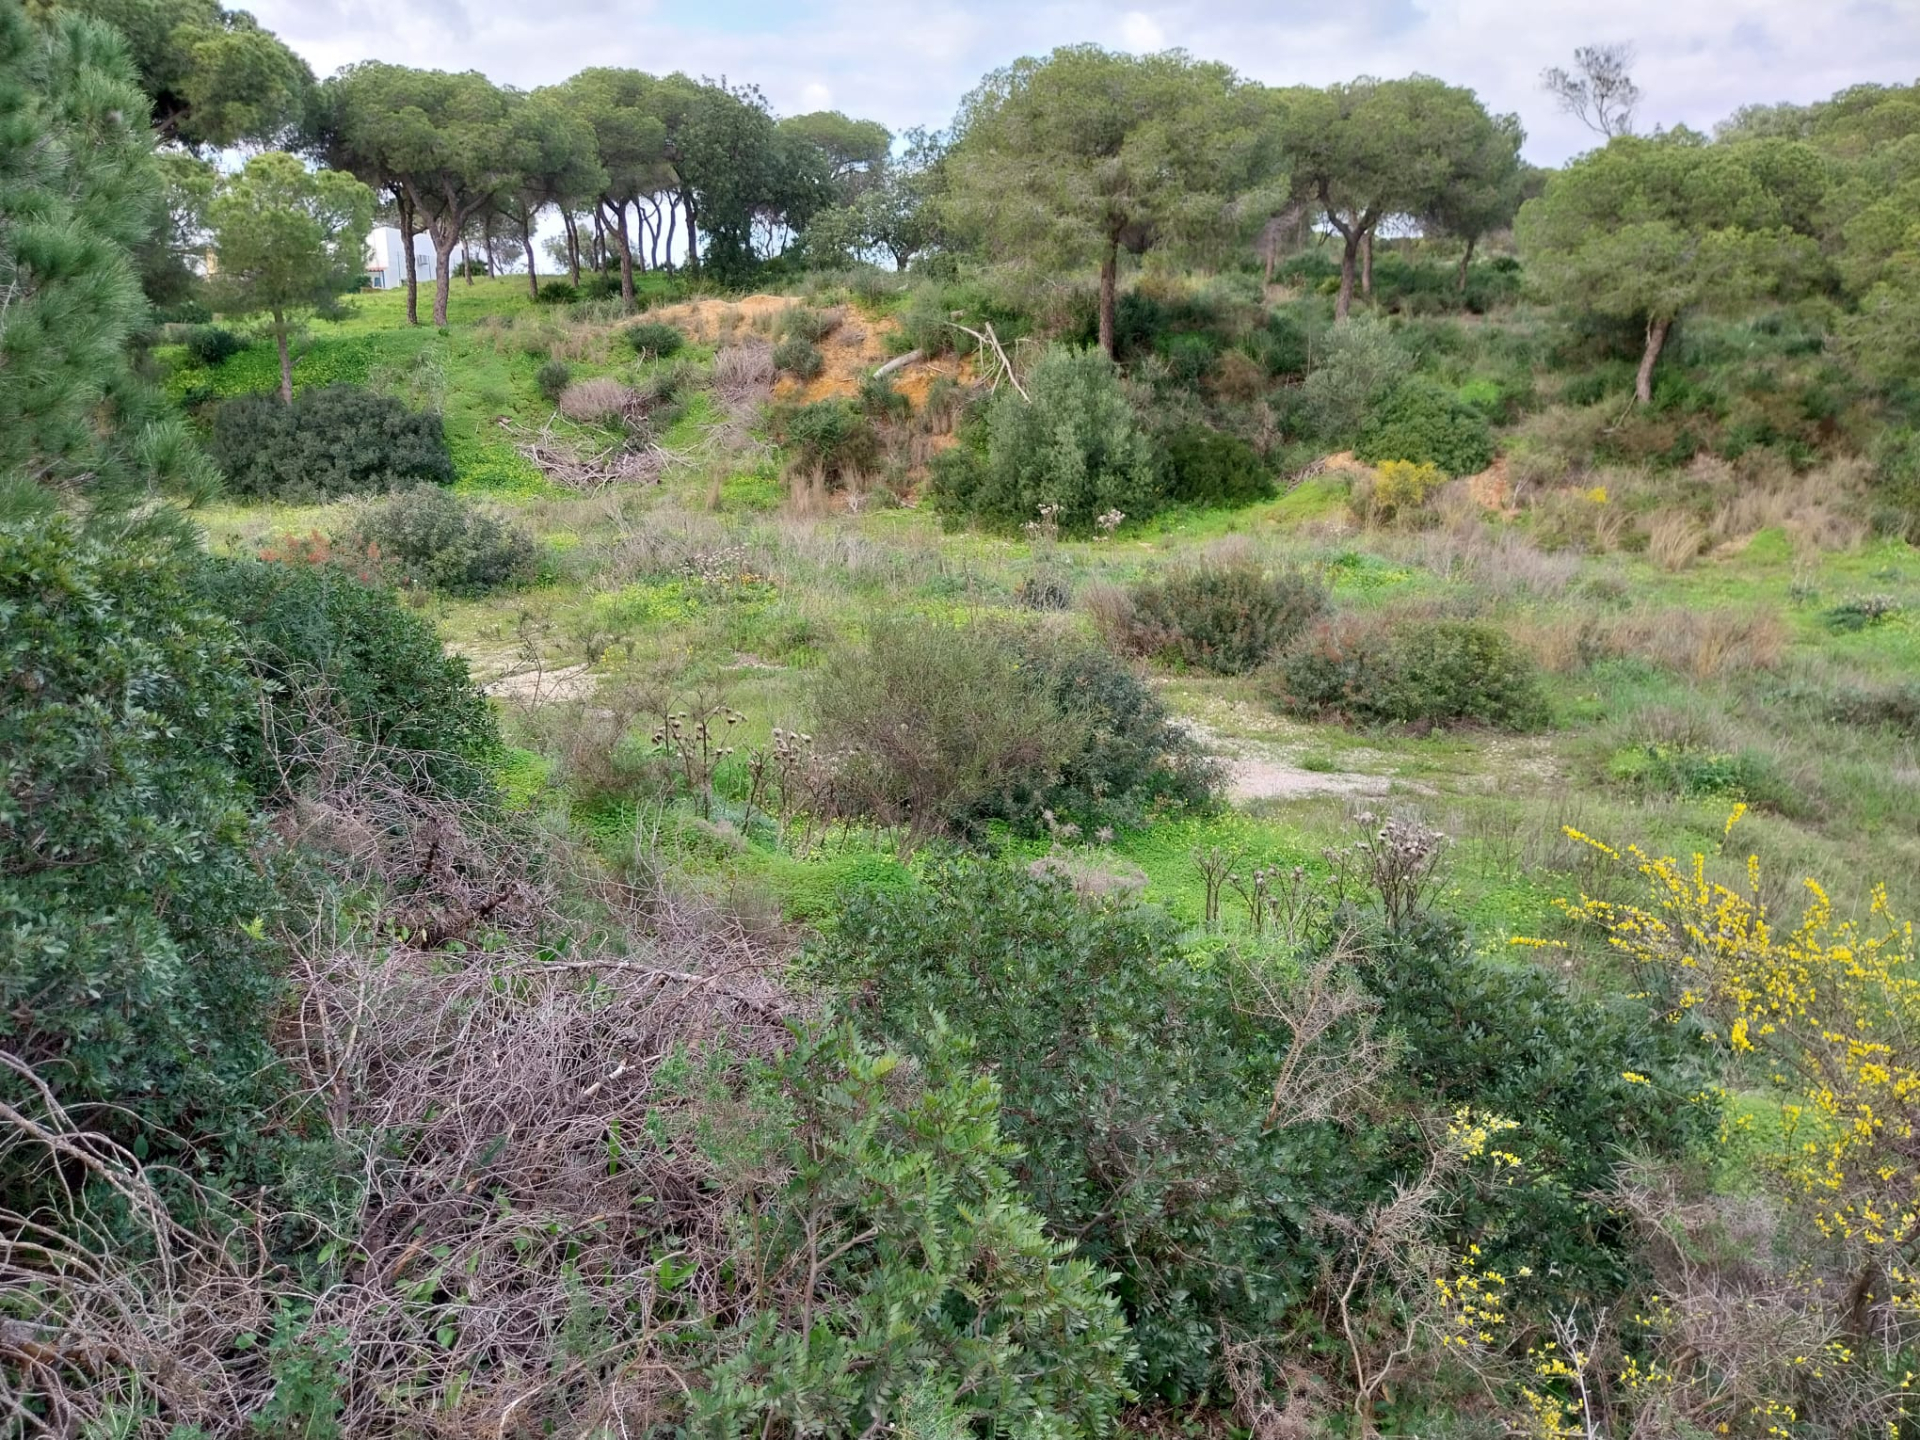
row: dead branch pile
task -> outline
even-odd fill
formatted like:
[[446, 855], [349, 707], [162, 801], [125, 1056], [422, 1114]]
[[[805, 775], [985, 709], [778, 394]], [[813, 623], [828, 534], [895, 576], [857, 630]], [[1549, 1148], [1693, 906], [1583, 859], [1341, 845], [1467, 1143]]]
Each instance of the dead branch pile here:
[[498, 423], [514, 437], [515, 448], [551, 480], [573, 490], [592, 491], [619, 483], [658, 483], [676, 458], [653, 439], [629, 434], [589, 448], [555, 436], [552, 417], [537, 431], [503, 416]]
[[[575, 1434], [645, 1428], [669, 1414], [689, 1383], [692, 1358], [673, 1349], [674, 1333], [722, 1310], [728, 1217], [738, 1206], [690, 1138], [695, 1089], [672, 1071], [773, 1053], [786, 1036], [776, 951], [726, 917], [678, 895], [554, 883], [556, 860], [475, 809], [428, 798], [339, 738], [276, 825], [285, 841], [324, 867], [305, 920], [288, 928], [291, 1002], [282, 1042], [291, 1078], [281, 1130], [296, 1135], [324, 1117], [333, 1154], [314, 1159], [311, 1193], [299, 1203], [205, 1206], [194, 1224], [180, 1219], [192, 1181], [151, 1167], [92, 1133], [33, 1075], [37, 1114], [0, 1108], [0, 1161], [36, 1151], [67, 1183], [64, 1213], [0, 1214], [0, 1408], [8, 1433], [67, 1435], [111, 1421], [114, 1435], [162, 1437], [179, 1424], [217, 1435], [246, 1433], [275, 1401], [276, 1371], [296, 1352], [338, 1375], [339, 1433], [432, 1436]], [[295, 1249], [320, 1258], [327, 1280], [316, 1287], [275, 1262]]]

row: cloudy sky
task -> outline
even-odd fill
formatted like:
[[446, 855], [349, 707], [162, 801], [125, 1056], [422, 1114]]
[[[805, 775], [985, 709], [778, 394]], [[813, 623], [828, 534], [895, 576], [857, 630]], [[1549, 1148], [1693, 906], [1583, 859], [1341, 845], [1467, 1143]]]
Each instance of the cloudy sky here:
[[1474, 87], [1492, 109], [1519, 111], [1529, 132], [1528, 158], [1554, 164], [1589, 144], [1586, 133], [1539, 92], [1538, 75], [1582, 43], [1630, 41], [1638, 45], [1643, 124], [1709, 126], [1742, 103], [1817, 99], [1858, 81], [1909, 83], [1920, 77], [1920, 0], [1310, 0], [1207, 0], [1203, 3], [1075, 0], [562, 0], [241, 0], [325, 75], [351, 60], [377, 58], [421, 67], [482, 70], [498, 81], [526, 87], [555, 82], [588, 65], [619, 65], [758, 83], [780, 114], [833, 107], [898, 128], [947, 123], [960, 96], [985, 72], [1018, 56], [1081, 40], [1139, 52], [1177, 46], [1268, 83], [1324, 83], [1365, 73], [1392, 77], [1418, 71]]

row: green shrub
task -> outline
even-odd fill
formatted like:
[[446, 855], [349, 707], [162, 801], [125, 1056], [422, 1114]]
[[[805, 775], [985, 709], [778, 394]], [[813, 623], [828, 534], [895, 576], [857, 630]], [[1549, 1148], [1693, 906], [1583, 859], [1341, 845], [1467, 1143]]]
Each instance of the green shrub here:
[[1201, 506], [1240, 506], [1271, 497], [1275, 486], [1271, 470], [1253, 446], [1236, 436], [1200, 425], [1184, 425], [1172, 433], [1166, 445], [1170, 500]]
[[1320, 363], [1309, 372], [1301, 388], [1302, 418], [1327, 443], [1347, 443], [1357, 436], [1375, 406], [1402, 381], [1412, 366], [1412, 359], [1384, 324], [1366, 317], [1357, 317], [1329, 332], [1323, 342]]
[[536, 376], [536, 385], [541, 395], [550, 403], [556, 404], [571, 382], [572, 374], [570, 366], [562, 360], [549, 359], [540, 366]]
[[622, 333], [635, 352], [644, 357], [660, 359], [670, 357], [679, 351], [685, 343], [685, 337], [679, 329], [667, 323], [656, 321], [644, 321], [628, 326]]
[[1869, 496], [1874, 526], [1883, 534], [1901, 538], [1912, 544], [1920, 544], [1920, 430], [1909, 429], [1887, 433], [1879, 446]]
[[781, 312], [776, 323], [777, 332], [785, 339], [803, 341], [810, 345], [815, 344], [837, 329], [840, 323], [840, 316], [832, 311], [819, 310], [803, 305], [794, 305]]
[[685, 1433], [717, 1440], [759, 1440], [798, 1411], [822, 1434], [854, 1436], [876, 1428], [905, 1435], [1098, 1435], [1107, 1432], [1122, 1399], [1133, 1347], [1103, 1274], [1052, 1236], [1021, 1196], [1010, 1171], [1019, 1154], [1003, 1136], [998, 1085], [974, 1070], [958, 1040], [929, 1032], [912, 1058], [873, 1049], [843, 1026], [811, 1029], [760, 1082], [751, 1114], [761, 1123], [722, 1154], [744, 1189], [782, 1175], [785, 1188], [757, 1202], [735, 1270], [741, 1276], [787, 1275], [790, 1281], [760, 1291], [784, 1309], [750, 1311], [712, 1338], [723, 1358], [706, 1366], [690, 1401]]
[[1269, 573], [1253, 563], [1202, 565], [1135, 586], [1110, 622], [1110, 639], [1124, 651], [1219, 674], [1242, 674], [1257, 668], [1287, 646], [1324, 610], [1328, 598], [1321, 583], [1298, 572]]
[[1265, 368], [1274, 378], [1307, 374], [1310, 365], [1311, 345], [1307, 329], [1288, 311], [1275, 309], [1269, 313], [1263, 326], [1247, 344], [1248, 350]]
[[581, 298], [580, 289], [565, 279], [553, 279], [542, 282], [539, 286], [536, 299], [538, 303], [550, 305], [574, 303]]
[[246, 343], [227, 329], [210, 325], [197, 325], [189, 332], [184, 343], [186, 350], [196, 363], [205, 366], [216, 366], [246, 348]]
[[1640, 1000], [1574, 992], [1566, 983], [1531, 966], [1480, 957], [1462, 926], [1429, 916], [1362, 947], [1358, 975], [1382, 1004], [1381, 1020], [1405, 1046], [1396, 1084], [1410, 1102], [1450, 1111], [1465, 1104], [1522, 1122], [1502, 1142], [1519, 1155], [1530, 1183], [1511, 1189], [1497, 1209], [1470, 1198], [1455, 1223], [1489, 1253], [1527, 1256], [1535, 1296], [1557, 1310], [1574, 1301], [1601, 1305], [1633, 1280], [1638, 1264], [1631, 1227], [1606, 1198], [1624, 1151], [1667, 1160], [1706, 1153], [1717, 1138], [1719, 1114], [1695, 1029], [1670, 1023]]
[[859, 395], [860, 407], [870, 416], [877, 420], [905, 419], [912, 414], [912, 400], [894, 387], [889, 378], [869, 374], [862, 377]]
[[799, 336], [788, 336], [774, 346], [772, 354], [775, 367], [805, 381], [815, 378], [824, 370], [824, 357], [814, 344]]
[[879, 439], [868, 416], [850, 400], [834, 399], [783, 408], [775, 414], [772, 427], [800, 465], [819, 467], [828, 478], [837, 482], [872, 469], [879, 459]]
[[603, 301], [616, 299], [621, 296], [621, 282], [618, 276], [601, 273], [584, 276], [578, 288], [579, 299], [586, 301]]
[[1399, 460], [1434, 464], [1451, 477], [1484, 471], [1494, 457], [1493, 439], [1485, 416], [1441, 386], [1425, 380], [1412, 380], [1398, 386], [1367, 416], [1354, 452], [1368, 462]]
[[1156, 345], [1155, 350], [1167, 363], [1170, 374], [1178, 382], [1190, 386], [1197, 385], [1212, 368], [1223, 348], [1219, 337], [1205, 332], [1186, 332], [1163, 337]]
[[530, 583], [537, 573], [538, 548], [530, 533], [435, 486], [421, 486], [395, 494], [359, 513], [347, 535], [355, 549], [374, 555], [412, 584], [424, 585], [458, 596], [477, 596], [499, 588]]
[[[154, 1157], [191, 1160], [179, 1150], [256, 1124], [276, 1067], [267, 1029], [278, 992], [278, 957], [259, 924], [277, 904], [259, 858], [249, 796], [232, 763], [233, 744], [255, 724], [256, 693], [233, 628], [193, 590], [186, 564], [166, 546], [135, 536], [84, 540], [58, 518], [0, 526], [0, 750], [7, 770], [0, 801], [0, 1047], [32, 1067], [84, 1124]], [[45, 1107], [18, 1074], [0, 1070], [0, 1100], [45, 1120]], [[0, 1190], [25, 1211], [19, 1146], [0, 1158]]]
[[1034, 521], [1042, 505], [1059, 506], [1055, 519], [1062, 531], [1088, 533], [1099, 515], [1116, 508], [1129, 518], [1139, 519], [1160, 508], [1163, 476], [1153, 444], [1141, 428], [1112, 363], [1099, 351], [1053, 347], [1037, 362], [1025, 383], [1031, 399], [1023, 399], [1007, 386], [992, 400], [986, 416], [983, 449], [950, 448], [934, 475], [934, 496], [946, 510], [1009, 526]]
[[953, 625], [918, 619], [885, 619], [874, 623], [865, 646], [834, 650], [816, 673], [812, 699], [815, 732], [826, 749], [846, 754], [841, 793], [854, 812], [888, 826], [901, 827], [910, 839], [965, 832], [982, 816], [1035, 810], [1068, 762], [1087, 747], [1089, 726], [1083, 717], [1062, 713], [1047, 691], [1023, 673], [1020, 654], [1000, 629], [984, 624]]
[[439, 414], [411, 411], [399, 400], [343, 384], [299, 392], [290, 406], [269, 394], [243, 396], [224, 402], [215, 413], [211, 451], [234, 494], [300, 503], [359, 493], [386, 491], [421, 482], [449, 483], [455, 476]]
[[402, 605], [392, 589], [363, 583], [333, 566], [284, 564], [250, 559], [206, 557], [199, 564], [194, 586], [203, 598], [237, 627], [248, 664], [263, 683], [264, 709], [233, 739], [234, 757], [243, 775], [261, 796], [277, 796], [299, 786], [308, 772], [312, 703], [343, 726], [350, 738], [413, 753], [417, 761], [415, 782], [428, 789], [468, 797], [492, 793], [486, 767], [499, 753], [498, 731], [486, 701], [469, 679], [466, 660], [447, 654], [431, 624]]
[[1270, 672], [1270, 694], [1281, 709], [1294, 714], [1341, 717], [1359, 724], [1436, 724], [1477, 723], [1521, 732], [1547, 725], [1550, 714], [1535, 665], [1501, 628], [1479, 622], [1340, 616], [1324, 622], [1280, 657]]

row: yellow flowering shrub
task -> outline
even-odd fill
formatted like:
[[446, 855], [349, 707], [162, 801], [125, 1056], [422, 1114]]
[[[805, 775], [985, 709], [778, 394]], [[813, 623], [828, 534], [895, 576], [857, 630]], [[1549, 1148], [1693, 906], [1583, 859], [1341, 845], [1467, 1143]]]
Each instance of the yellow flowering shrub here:
[[1387, 524], [1399, 517], [1423, 507], [1437, 489], [1446, 482], [1447, 476], [1433, 463], [1389, 459], [1379, 463], [1371, 476], [1363, 476], [1355, 481], [1350, 494], [1351, 509], [1363, 523]]

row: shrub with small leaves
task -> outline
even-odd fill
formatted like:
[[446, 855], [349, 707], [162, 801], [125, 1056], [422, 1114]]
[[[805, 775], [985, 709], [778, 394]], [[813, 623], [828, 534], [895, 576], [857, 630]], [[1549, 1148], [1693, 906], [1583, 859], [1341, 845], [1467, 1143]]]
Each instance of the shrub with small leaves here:
[[421, 486], [395, 495], [361, 512], [348, 532], [352, 546], [381, 560], [411, 584], [428, 586], [452, 595], [470, 597], [504, 587], [527, 584], [536, 576], [538, 549], [527, 531], [436, 486]]
[[781, 313], [777, 323], [778, 334], [787, 339], [795, 339], [814, 344], [823, 339], [840, 326], [841, 318], [837, 311], [819, 310], [804, 306], [793, 306]]
[[804, 381], [816, 378], [824, 369], [824, 358], [815, 345], [803, 337], [795, 335], [781, 340], [773, 349], [773, 361], [777, 369]]
[[541, 283], [536, 296], [538, 303], [551, 305], [575, 303], [580, 297], [580, 290], [569, 281], [562, 279], [553, 279]]
[[909, 397], [896, 389], [887, 377], [868, 375], [863, 377], [860, 388], [860, 405], [867, 414], [878, 420], [906, 419], [912, 413], [912, 403]]
[[227, 329], [211, 325], [199, 325], [190, 330], [184, 343], [188, 353], [196, 363], [205, 366], [217, 365], [246, 348], [246, 343]]
[[1362, 476], [1355, 479], [1349, 498], [1350, 510], [1362, 523], [1389, 524], [1421, 510], [1446, 478], [1435, 464], [1402, 460], [1385, 460], [1378, 465], [1373, 476]]
[[1200, 425], [1186, 425], [1173, 432], [1166, 444], [1170, 500], [1200, 506], [1240, 506], [1271, 497], [1274, 487], [1273, 472], [1254, 447], [1238, 437]]
[[817, 466], [829, 480], [839, 481], [873, 468], [879, 457], [879, 439], [868, 416], [850, 400], [834, 399], [779, 409], [773, 419], [773, 428], [801, 466]]
[[536, 384], [542, 396], [550, 403], [557, 404], [571, 381], [572, 375], [570, 366], [564, 361], [550, 358], [540, 366], [536, 376]]
[[1481, 724], [1517, 731], [1541, 729], [1551, 718], [1537, 668], [1502, 628], [1478, 622], [1345, 615], [1324, 622], [1280, 657], [1270, 672], [1270, 695], [1279, 708], [1294, 714], [1337, 717], [1368, 724]]
[[223, 402], [214, 417], [211, 451], [233, 494], [306, 503], [352, 494], [380, 492], [423, 482], [451, 483], [455, 473], [439, 414], [412, 411], [400, 400], [353, 386], [335, 385], [297, 393], [291, 406], [270, 394], [247, 395]]
[[1400, 385], [1367, 415], [1355, 448], [1356, 456], [1371, 463], [1399, 460], [1433, 464], [1450, 477], [1483, 471], [1492, 461], [1495, 449], [1486, 417], [1445, 388], [1427, 380], [1410, 380]]
[[1136, 586], [1125, 604], [1106, 617], [1110, 641], [1125, 652], [1222, 674], [1240, 674], [1253, 670], [1291, 643], [1326, 607], [1326, 590], [1316, 579], [1298, 572], [1269, 572], [1254, 564], [1207, 564]]
[[623, 333], [634, 352], [646, 358], [667, 358], [678, 352], [685, 343], [685, 337], [679, 329], [667, 323], [656, 321], [642, 321], [626, 328]]

